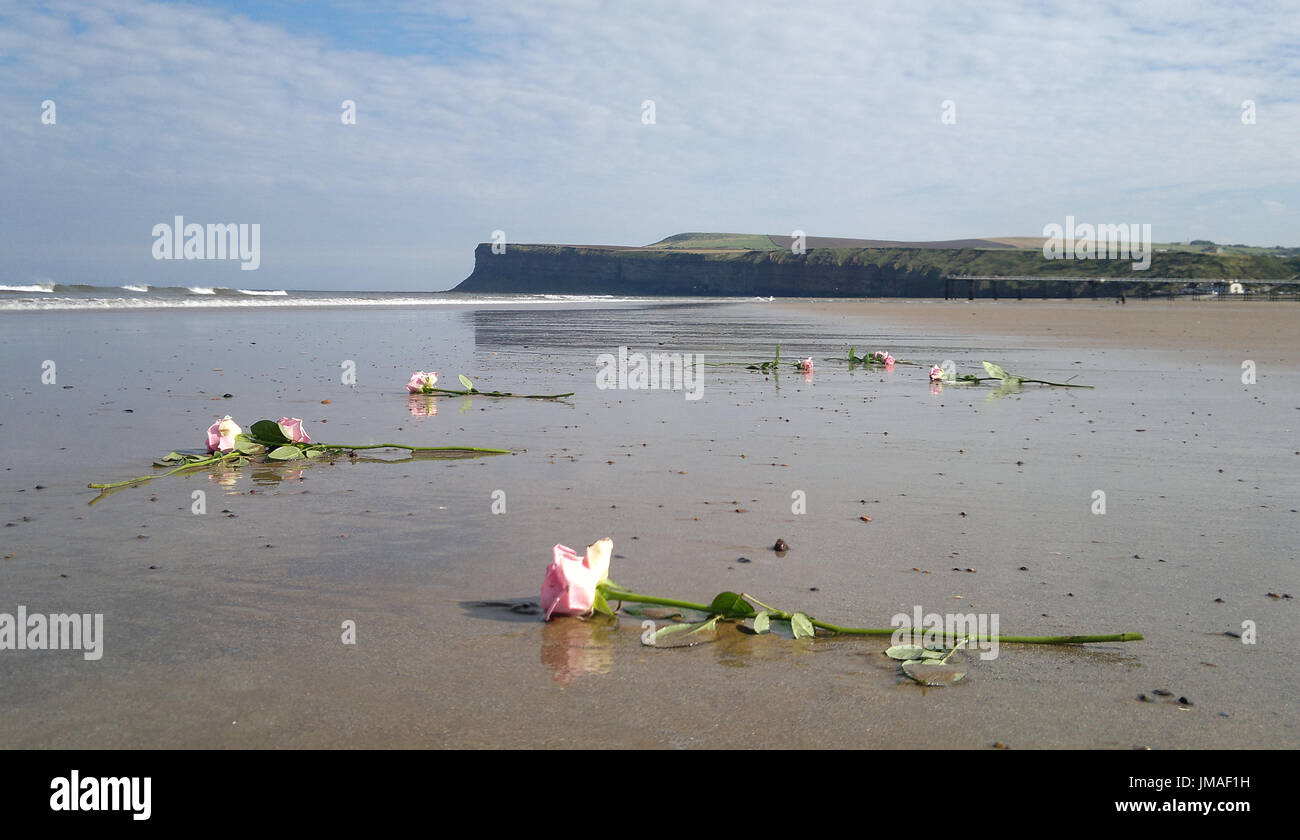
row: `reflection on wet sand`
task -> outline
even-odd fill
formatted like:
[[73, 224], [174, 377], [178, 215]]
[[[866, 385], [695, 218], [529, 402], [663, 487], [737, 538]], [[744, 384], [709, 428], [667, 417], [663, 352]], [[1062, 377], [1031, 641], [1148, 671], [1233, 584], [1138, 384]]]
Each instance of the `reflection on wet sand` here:
[[557, 619], [544, 624], [541, 635], [541, 662], [550, 670], [555, 681], [567, 685], [580, 676], [609, 673], [613, 663], [612, 641], [617, 631], [617, 623], [586, 621], [578, 619]]
[[432, 395], [411, 395], [408, 400], [408, 408], [411, 415], [418, 417], [436, 416], [438, 412], [437, 397]]
[[260, 486], [269, 486], [276, 485], [286, 480], [302, 482], [304, 478], [304, 469], [263, 468], [254, 470], [251, 477], [254, 484]]
[[223, 487], [233, 487], [238, 481], [241, 473], [235, 469], [222, 468], [209, 473], [207, 477], [210, 482]]
[[[578, 677], [610, 674], [620, 656], [630, 664], [635, 656], [654, 655], [691, 657], [708, 656], [717, 665], [732, 668], [746, 667], [755, 662], [782, 657], [796, 657], [840, 648], [839, 640], [785, 639], [769, 634], [759, 635], [738, 623], [720, 621], [713, 630], [689, 645], [659, 646], [645, 644], [646, 632], [645, 618], [621, 616], [616, 619], [563, 617], [544, 623], [541, 632], [540, 661], [550, 670], [555, 681], [568, 686]], [[660, 627], [668, 626], [673, 622], [655, 622]]]

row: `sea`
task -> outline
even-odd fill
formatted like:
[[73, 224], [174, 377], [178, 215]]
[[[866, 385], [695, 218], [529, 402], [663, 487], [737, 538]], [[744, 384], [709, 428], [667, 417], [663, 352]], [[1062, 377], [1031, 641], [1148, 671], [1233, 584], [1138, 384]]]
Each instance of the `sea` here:
[[[369, 291], [335, 291], [239, 288], [203, 286], [160, 286], [141, 284], [106, 286], [46, 282], [25, 284], [0, 284], [0, 311], [132, 310], [155, 309], [242, 309], [332, 307], [416, 307], [446, 305], [511, 305], [535, 303], [606, 303], [671, 302], [670, 298], [646, 298], [606, 295], [508, 294], [497, 295], [465, 294], [453, 292]], [[689, 298], [693, 302], [705, 302], [700, 298]]]

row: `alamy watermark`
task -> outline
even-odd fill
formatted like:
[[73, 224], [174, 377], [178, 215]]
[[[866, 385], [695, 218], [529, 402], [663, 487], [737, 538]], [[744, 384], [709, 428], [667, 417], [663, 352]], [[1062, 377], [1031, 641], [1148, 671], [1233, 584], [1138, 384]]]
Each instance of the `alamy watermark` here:
[[212, 224], [203, 225], [195, 223], [185, 224], [183, 216], [174, 216], [174, 226], [161, 222], [152, 228], [153, 243], [152, 254], [155, 260], [191, 259], [237, 259], [241, 261], [240, 270], [257, 270], [260, 265], [260, 223]]
[[103, 614], [50, 614], [36, 613], [28, 614], [26, 606], [18, 605], [16, 614], [0, 613], [0, 650], [83, 650], [84, 660], [93, 661], [101, 659], [103, 654]]
[[922, 606], [916, 605], [911, 615], [900, 613], [893, 616], [890, 623], [898, 628], [891, 637], [891, 645], [917, 645], [925, 647], [941, 646], [954, 649], [963, 639], [967, 639], [966, 648], [979, 648], [982, 661], [996, 659], [999, 651], [999, 614], [942, 614], [933, 613], [923, 614]]
[[81, 776], [79, 771], [74, 769], [68, 776], [54, 777], [50, 782], [51, 796], [48, 804], [52, 811], [126, 811], [131, 813], [133, 820], [142, 821], [151, 817], [151, 777], [111, 777]]
[[655, 390], [684, 390], [686, 400], [698, 400], [704, 395], [703, 354], [681, 353], [629, 353], [629, 347], [618, 347], [617, 355], [610, 353], [600, 354], [597, 359], [596, 385], [598, 389]]
[[1043, 246], [1044, 259], [1133, 259], [1132, 270], [1145, 270], [1150, 267], [1152, 253], [1151, 224], [1081, 224], [1076, 226], [1074, 216], [1067, 216], [1065, 228], [1053, 222], [1044, 226], [1042, 235], [1047, 238]]

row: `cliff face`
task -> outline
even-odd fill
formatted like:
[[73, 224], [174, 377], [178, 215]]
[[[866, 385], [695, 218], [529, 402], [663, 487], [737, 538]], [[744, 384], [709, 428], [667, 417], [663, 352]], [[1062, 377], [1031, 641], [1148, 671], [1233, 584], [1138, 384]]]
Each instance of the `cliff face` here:
[[508, 245], [504, 254], [493, 254], [489, 243], [476, 247], [474, 272], [454, 291], [485, 293], [520, 293], [709, 296], [898, 297], [944, 297], [948, 274], [1110, 278], [1107, 282], [1041, 281], [953, 281], [953, 295], [1063, 297], [1111, 295], [1176, 290], [1186, 281], [1151, 285], [1162, 277], [1238, 278], [1285, 279], [1292, 274], [1281, 265], [1266, 265], [1242, 257], [1240, 261], [1202, 260], [1196, 255], [1157, 255], [1148, 271], [1132, 271], [1130, 260], [1047, 260], [1037, 251], [995, 251], [968, 249], [873, 248], [869, 249], [812, 249], [799, 256], [786, 250], [692, 252], [551, 245]]
[[454, 290], [466, 292], [728, 296], [781, 295], [822, 296], [942, 296], [945, 290], [941, 272], [933, 268], [914, 269], [785, 258], [794, 256], [780, 252], [750, 252], [720, 255], [698, 253], [625, 251], [559, 246], [509, 246], [504, 254], [492, 254], [490, 245], [480, 244], [475, 251], [475, 271]]

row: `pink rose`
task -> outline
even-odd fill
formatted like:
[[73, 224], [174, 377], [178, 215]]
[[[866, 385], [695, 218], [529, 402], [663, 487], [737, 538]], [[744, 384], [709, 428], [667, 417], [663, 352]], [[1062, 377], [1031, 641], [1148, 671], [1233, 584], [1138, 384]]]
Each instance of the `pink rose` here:
[[944, 377], [943, 369], [936, 365], [931, 368], [929, 375], [930, 381], [935, 382], [941, 381]]
[[587, 547], [586, 558], [581, 558], [569, 547], [559, 544], [553, 546], [554, 561], [547, 571], [541, 590], [541, 605], [544, 611], [544, 620], [549, 620], [552, 615], [585, 615], [591, 612], [596, 598], [598, 584], [607, 578], [609, 563], [612, 550], [612, 539], [605, 538]]
[[420, 393], [427, 387], [431, 388], [436, 384], [438, 376], [437, 372], [432, 373], [421, 371], [412, 374], [410, 379], [406, 386], [409, 393]]
[[207, 430], [207, 446], [209, 453], [218, 452], [225, 454], [234, 450], [234, 438], [242, 433], [242, 429], [233, 420], [229, 414], [222, 419], [216, 422]]
[[303, 420], [296, 418], [286, 418], [282, 417], [277, 421], [280, 426], [282, 426], [286, 434], [292, 442], [297, 443], [306, 444], [311, 442], [309, 436], [303, 431], [302, 426]]
[[896, 361], [894, 357], [886, 352], [882, 358], [883, 363], [888, 367], [893, 366]]
[[809, 374], [813, 372], [813, 360], [810, 358], [806, 358], [800, 363], [800, 367], [805, 374]]

